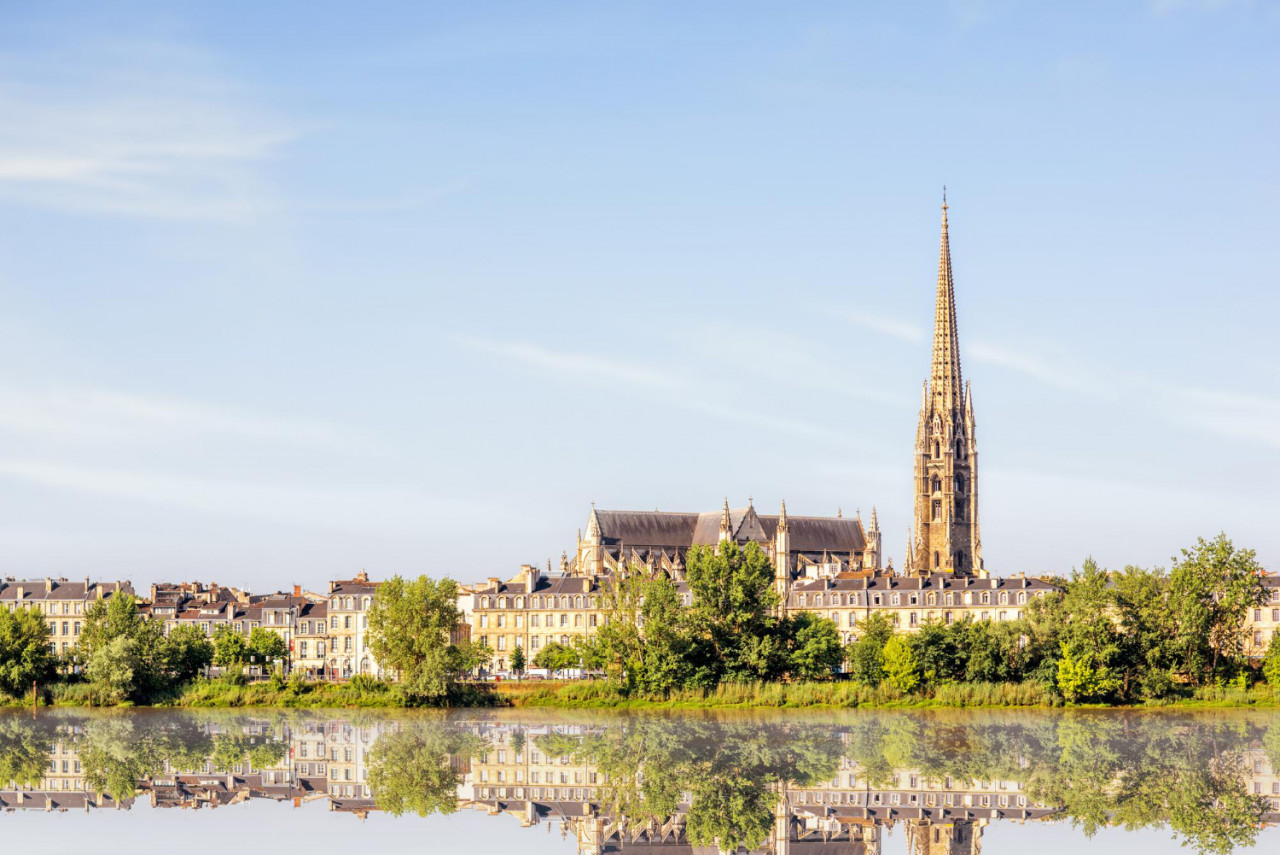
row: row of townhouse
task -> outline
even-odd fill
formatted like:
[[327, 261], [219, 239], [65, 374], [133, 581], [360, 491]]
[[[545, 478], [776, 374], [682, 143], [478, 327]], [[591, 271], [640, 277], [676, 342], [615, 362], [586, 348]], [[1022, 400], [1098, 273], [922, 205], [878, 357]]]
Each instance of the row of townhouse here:
[[[801, 577], [788, 586], [781, 610], [786, 614], [809, 612], [831, 618], [839, 628], [844, 642], [852, 640], [870, 615], [879, 611], [899, 630], [914, 631], [927, 620], [950, 622], [965, 619], [1003, 621], [1020, 619], [1030, 600], [1058, 591], [1052, 583], [1032, 577], [959, 578], [948, 574], [921, 577], [815, 574]], [[460, 607], [470, 628], [471, 638], [494, 651], [494, 668], [505, 671], [515, 648], [520, 647], [530, 659], [549, 643], [571, 644], [577, 637], [591, 634], [608, 619], [600, 601], [609, 583], [607, 576], [543, 575], [536, 566], [524, 565], [517, 576], [505, 582], [496, 578], [460, 589]], [[685, 583], [677, 578], [676, 587], [684, 605], [692, 605], [692, 595]]]
[[64, 655], [76, 647], [84, 625], [85, 615], [92, 604], [120, 592], [133, 596], [133, 588], [128, 581], [94, 582], [86, 577], [83, 582], [64, 579], [20, 580], [7, 578], [0, 582], [0, 607], [11, 611], [21, 608], [35, 608], [43, 615], [50, 628], [50, 647], [55, 654]]
[[99, 582], [58, 579], [0, 581], [0, 608], [14, 609], [34, 607], [45, 617], [50, 629], [51, 650], [62, 656], [75, 649], [82, 633], [87, 612], [94, 602], [120, 594], [138, 597], [142, 614], [163, 623], [166, 634], [181, 626], [194, 627], [210, 638], [225, 627], [247, 637], [258, 627], [279, 634], [289, 652], [287, 670], [299, 670], [310, 678], [345, 679], [358, 674], [382, 677], [384, 673], [369, 648], [368, 612], [378, 585], [363, 572], [350, 579], [330, 582], [327, 594], [308, 592], [295, 585], [294, 591], [257, 595], [235, 588], [197, 582], [152, 584], [146, 596], [139, 596], [129, 581]]
[[[784, 586], [782, 613], [789, 614], [808, 612], [830, 618], [840, 630], [842, 642], [853, 641], [871, 614], [882, 613], [898, 631], [914, 632], [927, 621], [1013, 621], [1021, 619], [1031, 601], [1059, 592], [1053, 582], [1021, 574], [1009, 577], [957, 577], [947, 573], [924, 576], [873, 575], [827, 572], [815, 567]], [[493, 650], [495, 670], [506, 670], [517, 647], [530, 659], [549, 643], [572, 644], [577, 637], [591, 634], [608, 619], [600, 601], [609, 586], [609, 575], [546, 575], [535, 566], [524, 565], [516, 576], [505, 582], [495, 577], [483, 583], [459, 588], [459, 604], [472, 639]], [[1246, 652], [1253, 658], [1261, 657], [1280, 629], [1280, 575], [1265, 576], [1268, 603], [1248, 610], [1243, 631]], [[685, 606], [692, 604], [692, 593], [679, 577], [675, 584]]]

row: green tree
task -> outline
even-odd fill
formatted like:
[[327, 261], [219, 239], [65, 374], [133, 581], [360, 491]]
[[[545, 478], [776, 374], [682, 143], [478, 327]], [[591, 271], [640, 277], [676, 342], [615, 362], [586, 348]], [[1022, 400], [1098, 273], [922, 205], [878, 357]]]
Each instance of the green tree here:
[[884, 677], [884, 647], [895, 632], [886, 616], [879, 612], [873, 612], [863, 624], [858, 638], [845, 647], [845, 656], [851, 678], [856, 682], [869, 686], [878, 686]]
[[774, 586], [774, 568], [766, 553], [753, 541], [741, 547], [733, 541], [724, 541], [716, 547], [696, 546], [687, 552], [685, 577], [693, 598], [692, 606], [686, 610], [686, 625], [691, 636], [699, 642], [694, 648], [701, 656], [702, 681], [711, 685], [720, 680], [745, 681], [769, 679], [785, 666], [785, 642], [777, 631], [778, 620], [772, 615], [780, 600]]
[[684, 685], [690, 678], [689, 656], [691, 647], [682, 622], [684, 610], [675, 583], [664, 574], [660, 573], [645, 581], [640, 612], [643, 628], [642, 666], [639, 677], [640, 687], [647, 692], [664, 695]]
[[555, 642], [550, 642], [538, 651], [533, 660], [535, 667], [556, 671], [581, 667], [582, 662], [580, 652], [572, 647]]
[[106, 599], [95, 601], [88, 609], [80, 643], [86, 662], [85, 673], [97, 698], [114, 702], [146, 702], [169, 687], [171, 679], [166, 670], [166, 648], [162, 623], [145, 618], [138, 610], [136, 598], [129, 594], [117, 593]]
[[269, 629], [261, 627], [254, 627], [251, 631], [247, 641], [248, 655], [258, 664], [268, 664], [278, 659], [288, 660], [288, 648], [282, 637]]
[[433, 580], [424, 575], [412, 581], [396, 576], [380, 585], [368, 612], [370, 648], [380, 663], [398, 673], [405, 695], [417, 702], [436, 702], [446, 699], [461, 676], [471, 668], [476, 660], [470, 647], [464, 648], [450, 641], [463, 618], [457, 604], [457, 584], [449, 579]]
[[1121, 687], [1121, 682], [1110, 668], [1103, 663], [1101, 653], [1079, 640], [1062, 642], [1062, 654], [1058, 664], [1057, 683], [1064, 698], [1070, 702], [1104, 701]]
[[1169, 581], [1169, 610], [1172, 626], [1170, 645], [1175, 667], [1198, 685], [1241, 665], [1244, 625], [1249, 609], [1265, 602], [1267, 591], [1263, 580], [1264, 572], [1253, 550], [1237, 549], [1223, 532], [1211, 541], [1199, 538], [1195, 547], [1182, 551], [1182, 558], [1175, 560]]
[[117, 636], [98, 648], [90, 658], [85, 674], [97, 699], [105, 703], [117, 703], [139, 697], [147, 667], [142, 650], [137, 640], [126, 636]]
[[1275, 694], [1280, 695], [1280, 631], [1274, 631], [1262, 664], [1263, 675]]
[[883, 654], [884, 681], [890, 686], [905, 694], [913, 691], [920, 683], [920, 668], [909, 640], [900, 635], [895, 635], [884, 645]]
[[12, 610], [0, 610], [0, 691], [13, 696], [20, 696], [29, 692], [34, 683], [46, 683], [56, 675], [57, 659], [50, 646], [48, 626], [42, 614], [34, 607]]
[[511, 670], [517, 674], [523, 673], [527, 664], [525, 654], [521, 645], [517, 645], [512, 653], [510, 662]]
[[250, 654], [248, 645], [243, 635], [230, 626], [224, 625], [215, 630], [213, 637], [214, 654], [212, 663], [221, 668], [237, 668], [244, 665], [248, 660]]
[[165, 637], [162, 650], [162, 660], [165, 671], [176, 682], [185, 682], [194, 678], [212, 663], [214, 654], [214, 646], [200, 629], [194, 626], [185, 625], [176, 627]]
[[832, 620], [809, 612], [802, 612], [788, 618], [785, 622], [784, 630], [788, 638], [788, 671], [793, 678], [804, 680], [829, 680], [839, 667], [844, 657], [837, 626]]

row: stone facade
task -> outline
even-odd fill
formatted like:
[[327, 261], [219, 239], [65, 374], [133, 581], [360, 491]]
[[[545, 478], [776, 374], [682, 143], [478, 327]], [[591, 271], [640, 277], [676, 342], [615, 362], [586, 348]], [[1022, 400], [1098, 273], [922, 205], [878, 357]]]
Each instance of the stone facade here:
[[84, 615], [93, 602], [121, 593], [132, 596], [133, 590], [129, 582], [93, 582], [86, 577], [83, 582], [49, 578], [23, 581], [10, 578], [0, 582], [0, 607], [12, 610], [28, 607], [36, 607], [44, 617], [50, 629], [50, 647], [55, 654], [64, 655], [76, 647], [83, 627]]

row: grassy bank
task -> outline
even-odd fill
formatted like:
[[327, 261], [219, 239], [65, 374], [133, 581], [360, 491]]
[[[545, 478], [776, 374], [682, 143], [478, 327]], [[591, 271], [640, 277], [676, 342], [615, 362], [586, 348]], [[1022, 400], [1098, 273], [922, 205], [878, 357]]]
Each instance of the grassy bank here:
[[[1000, 684], [986, 683], [948, 684], [923, 693], [904, 694], [887, 686], [871, 687], [850, 682], [743, 684], [724, 684], [713, 690], [680, 690], [665, 696], [628, 696], [600, 680], [572, 682], [505, 682], [498, 684], [460, 685], [444, 706], [465, 708], [486, 707], [532, 707], [578, 709], [737, 709], [966, 708], [1048, 708], [1069, 706], [1058, 695], [1033, 682]], [[254, 707], [337, 709], [381, 708], [392, 709], [414, 706], [394, 683], [358, 678], [346, 683], [333, 683], [272, 680], [252, 683], [228, 678], [196, 681], [182, 687], [170, 697], [156, 698], [148, 706], [174, 708], [231, 708]], [[1280, 708], [1280, 694], [1264, 684], [1247, 689], [1216, 687], [1198, 689], [1183, 696], [1117, 708]], [[104, 705], [84, 683], [57, 684], [41, 694], [41, 706], [87, 707]], [[12, 698], [0, 694], [0, 707], [31, 707], [32, 697]], [[135, 706], [127, 703], [108, 706]]]
[[[681, 690], [665, 696], [627, 696], [602, 682], [536, 683], [507, 683], [500, 684], [496, 691], [505, 703], [517, 707], [641, 709], [646, 708], [805, 708], [824, 709], [847, 708], [1046, 708], [1066, 706], [1060, 696], [1033, 682], [1002, 684], [982, 683], [948, 684], [924, 693], [904, 694], [886, 686], [871, 687], [848, 682], [828, 683], [723, 684], [713, 690]], [[1123, 708], [1171, 707], [1280, 708], [1280, 696], [1266, 685], [1261, 685], [1248, 690], [1219, 688], [1200, 689], [1187, 696]]]
[[[271, 680], [252, 682], [234, 678], [200, 679], [179, 687], [170, 694], [153, 698], [146, 704], [124, 703], [106, 703], [84, 683], [57, 683], [40, 693], [40, 706], [72, 707], [110, 706], [115, 707], [144, 706], [166, 708], [232, 708], [249, 707], [354, 709], [363, 708], [404, 708], [416, 706], [395, 683], [359, 677], [344, 683]], [[507, 704], [502, 698], [488, 687], [460, 684], [443, 705], [453, 707], [488, 707]], [[14, 698], [0, 694], [0, 707], [32, 707], [32, 697]]]

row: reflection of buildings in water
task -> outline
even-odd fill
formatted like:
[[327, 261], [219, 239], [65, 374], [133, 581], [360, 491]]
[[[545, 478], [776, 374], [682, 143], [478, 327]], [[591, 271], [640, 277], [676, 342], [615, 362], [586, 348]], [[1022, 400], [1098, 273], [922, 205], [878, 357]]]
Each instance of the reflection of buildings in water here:
[[[934, 782], [915, 770], [898, 770], [881, 786], [859, 777], [857, 763], [843, 758], [834, 779], [809, 786], [779, 786], [771, 833], [762, 851], [792, 855], [820, 849], [825, 855], [880, 855], [883, 832], [900, 824], [906, 829], [911, 855], [958, 855], [979, 852], [982, 829], [992, 820], [1021, 821], [1051, 816], [1057, 808], [1030, 801], [1017, 781], [961, 782], [947, 778]], [[568, 757], [550, 757], [537, 746], [540, 739], [550, 736], [577, 738], [592, 730], [586, 727], [543, 726], [519, 728], [525, 745], [513, 745], [513, 728], [482, 725], [472, 728], [487, 744], [458, 789], [461, 804], [493, 815], [510, 813], [525, 827], [558, 821], [576, 837], [581, 855], [590, 855], [649, 848], [665, 852], [688, 851], [684, 818], [692, 795], [685, 793], [678, 813], [663, 822], [651, 820], [640, 822], [599, 812], [607, 783], [592, 767]]]
[[[841, 759], [832, 778], [808, 786], [774, 785], [777, 795], [768, 838], [760, 850], [777, 855], [881, 855], [889, 830], [901, 829], [909, 855], [978, 855], [988, 825], [1051, 818], [1058, 807], [1034, 802], [1017, 781], [932, 780], [920, 770], [895, 769], [883, 780], [867, 781], [855, 760]], [[482, 741], [476, 756], [451, 760], [458, 777], [457, 806], [515, 818], [524, 827], [560, 825], [562, 833], [573, 836], [580, 855], [605, 855], [627, 849], [680, 853], [691, 852], [684, 821], [693, 795], [685, 791], [673, 816], [641, 821], [608, 813], [610, 781], [582, 757], [556, 755], [558, 738], [567, 747], [600, 728], [559, 725], [517, 725], [488, 721], [454, 722]], [[332, 810], [364, 817], [379, 806], [368, 782], [368, 757], [382, 734], [401, 729], [400, 720], [359, 724], [337, 718], [296, 721], [241, 720], [233, 727], [204, 725], [206, 735], [236, 739], [246, 747], [272, 745], [279, 759], [255, 768], [251, 749], [231, 768], [215, 769], [212, 755], [197, 769], [165, 768], [137, 783], [152, 807], [214, 808], [263, 799], [300, 804], [323, 799]], [[0, 809], [52, 811], [129, 808], [134, 798], [115, 799], [91, 791], [75, 745], [84, 728], [77, 723], [55, 729], [40, 780], [26, 787], [0, 781]], [[1261, 748], [1252, 747], [1240, 754], [1246, 792], [1269, 800], [1268, 823], [1280, 823], [1280, 772]]]

